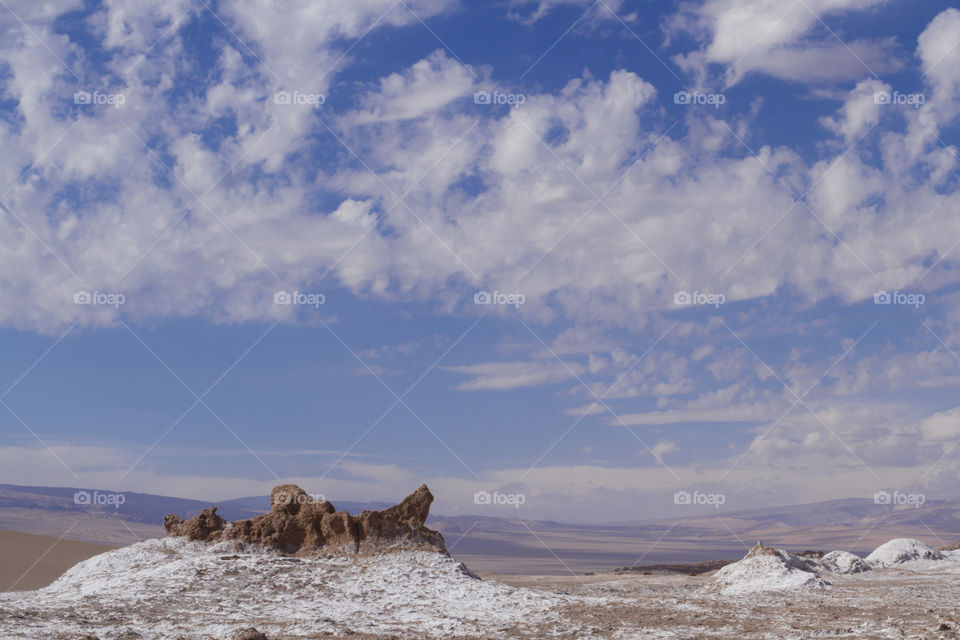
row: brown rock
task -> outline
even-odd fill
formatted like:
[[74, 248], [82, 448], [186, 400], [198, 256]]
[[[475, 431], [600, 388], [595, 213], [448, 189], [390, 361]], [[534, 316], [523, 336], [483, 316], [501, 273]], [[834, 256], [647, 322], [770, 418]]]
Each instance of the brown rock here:
[[269, 546], [287, 554], [308, 555], [319, 552], [367, 553], [399, 548], [418, 548], [446, 552], [442, 534], [424, 527], [433, 497], [427, 486], [423, 485], [397, 505], [381, 511], [365, 511], [356, 517], [345, 511], [338, 512], [328, 500], [314, 500], [297, 485], [279, 485], [272, 490], [270, 498], [270, 512], [253, 518], [228, 523], [216, 514], [216, 507], [207, 508], [197, 516], [186, 521], [174, 514], [164, 517], [164, 526], [169, 536], [185, 536], [192, 540], [212, 542], [233, 540]]
[[249, 627], [238, 631], [233, 634], [231, 640], [268, 640], [267, 636], [253, 627]]
[[169, 514], [164, 517], [163, 524], [168, 536], [185, 536], [192, 540], [208, 540], [224, 529], [226, 521], [216, 514], [217, 506], [212, 506], [202, 511], [198, 516], [186, 521], [174, 514]]

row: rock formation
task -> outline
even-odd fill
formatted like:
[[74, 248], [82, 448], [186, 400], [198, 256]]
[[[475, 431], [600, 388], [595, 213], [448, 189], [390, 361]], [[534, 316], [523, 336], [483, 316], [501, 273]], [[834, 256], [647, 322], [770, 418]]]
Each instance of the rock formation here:
[[227, 522], [216, 513], [218, 507], [212, 506], [186, 521], [174, 514], [165, 515], [163, 524], [168, 536], [185, 536], [192, 540], [208, 542], [238, 541], [269, 546], [287, 554], [304, 556], [318, 553], [337, 552], [370, 553], [396, 548], [416, 548], [446, 552], [442, 534], [424, 527], [433, 497], [426, 485], [422, 485], [399, 504], [382, 511], [364, 511], [357, 517], [345, 511], [337, 511], [328, 500], [314, 500], [297, 485], [279, 485], [272, 490], [270, 498], [271, 509], [268, 513], [246, 520]]

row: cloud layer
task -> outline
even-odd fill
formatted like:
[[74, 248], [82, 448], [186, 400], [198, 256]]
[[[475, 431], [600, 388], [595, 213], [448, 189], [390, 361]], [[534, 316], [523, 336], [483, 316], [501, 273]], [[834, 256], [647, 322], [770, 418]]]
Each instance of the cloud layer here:
[[[935, 462], [958, 432], [956, 408], [877, 407], [876, 398], [907, 388], [955, 387], [960, 307], [956, 295], [960, 232], [957, 147], [950, 143], [960, 109], [960, 10], [937, 14], [905, 53], [890, 39], [841, 40], [826, 21], [883, 9], [883, 0], [780, 2], [713, 0], [687, 6], [664, 22], [667, 34], [693, 36], [697, 46], [672, 57], [692, 86], [721, 88], [726, 103], [675, 104], [675, 87], [627, 64], [601, 74], [579, 66], [554, 87], [505, 81], [484, 60], [465, 60], [427, 25], [461, 9], [449, 0], [307, 2], [221, 2], [212, 10], [182, 0], [155, 7], [129, 0], [87, 8], [80, 2], [33, 3], [23, 0], [0, 18], [3, 118], [0, 133], [0, 325], [55, 335], [76, 324], [93, 329], [186, 316], [209, 322], [297, 322], [296, 305], [274, 304], [276, 291], [340, 291], [395, 307], [421, 302], [440, 317], [486, 315], [522, 321], [529, 344], [506, 356], [444, 366], [462, 392], [506, 391], [556, 385], [564, 388], [562, 417], [620, 430], [690, 424], [746, 425], [747, 447], [698, 462], [684, 459], [681, 439], [659, 433], [634, 437], [639, 455], [653, 454], [636, 468], [618, 462], [535, 468], [523, 490], [541, 494], [544, 515], [575, 478], [602, 479], [612, 497], [641, 485], [664, 495], [704, 479], [705, 464], [718, 485], [733, 494], [761, 481], [782, 499], [828, 498], [839, 472], [857, 491], [874, 492], [887, 482], [924, 483], [936, 492], [949, 485], [957, 465]], [[938, 316], [891, 339], [891, 350], [878, 355], [856, 350], [871, 323], [852, 328], [826, 316], [854, 310], [883, 290], [938, 300]], [[811, 147], [767, 140], [761, 95], [738, 95], [749, 73], [795, 82], [821, 109], [802, 129], [817, 134]], [[781, 345], [775, 374], [748, 346], [775, 334], [823, 328], [836, 354], [801, 344]], [[361, 74], [366, 42], [421, 29], [418, 47]], [[509, 13], [532, 29], [568, 5], [592, 6], [574, 0], [510, 4]], [[683, 292], [722, 301], [695, 318], [675, 316]], [[357, 469], [381, 489], [412, 478], [411, 469]], [[523, 467], [484, 472], [483, 485], [512, 486]], [[523, 298], [523, 304], [473, 304], [478, 290]], [[452, 478], [436, 479], [458, 495], [488, 487]], [[66, 451], [65, 455], [119, 461], [130, 452]], [[821, 486], [801, 485], [817, 467], [836, 470]], [[910, 88], [880, 77], [899, 69], [913, 77]], [[623, 7], [612, 2], [595, 17], [624, 30], [609, 14]], [[800, 320], [809, 309], [828, 309], [813, 321]], [[63, 15], [83, 16], [67, 30]], [[7, 448], [11, 464], [25, 453]], [[776, 483], [763, 472], [779, 466]], [[89, 481], [109, 481], [93, 469]]]

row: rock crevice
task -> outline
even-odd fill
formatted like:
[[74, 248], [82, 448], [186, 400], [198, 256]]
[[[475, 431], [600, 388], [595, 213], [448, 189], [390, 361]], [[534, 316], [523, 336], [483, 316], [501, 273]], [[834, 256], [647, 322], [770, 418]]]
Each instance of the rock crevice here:
[[187, 521], [173, 513], [165, 516], [163, 524], [168, 536], [183, 536], [195, 541], [211, 542], [236, 541], [268, 546], [290, 555], [309, 555], [317, 553], [373, 553], [397, 548], [433, 550], [446, 553], [443, 535], [424, 526], [434, 497], [426, 485], [422, 485], [400, 503], [382, 511], [364, 511], [356, 517], [345, 511], [337, 511], [328, 500], [316, 500], [296, 485], [279, 485], [271, 491], [269, 512], [251, 519], [228, 522], [217, 514], [217, 507], [211, 506]]

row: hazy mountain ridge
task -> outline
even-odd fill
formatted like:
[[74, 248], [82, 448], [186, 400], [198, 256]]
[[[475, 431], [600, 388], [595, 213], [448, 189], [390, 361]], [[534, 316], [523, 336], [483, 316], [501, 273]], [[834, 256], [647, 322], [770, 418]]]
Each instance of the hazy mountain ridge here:
[[[477, 571], [563, 573], [569, 571], [598, 571], [639, 564], [694, 562], [739, 558], [758, 538], [786, 549], [842, 549], [863, 555], [890, 538], [916, 537], [934, 546], [946, 546], [960, 539], [960, 501], [929, 502], [920, 508], [883, 506], [868, 499], [851, 498], [803, 505], [791, 505], [641, 522], [573, 523], [528, 520], [487, 515], [442, 516], [442, 502], [437, 503], [438, 514], [431, 514], [426, 525], [443, 533], [450, 551]], [[125, 493], [126, 501], [117, 508], [74, 504], [74, 493], [83, 489], [0, 485], [0, 528], [59, 537], [67, 530], [69, 539], [127, 546], [140, 538], [163, 536], [162, 517], [171, 512], [188, 519], [215, 503], [221, 516], [229, 520], [246, 519], [262, 513], [270, 503], [267, 495], [214, 502], [138, 493]], [[353, 513], [384, 509], [389, 503], [334, 501], [335, 508]]]
[[[5, 484], [0, 484], [0, 508], [40, 509], [54, 511], [73, 512], [78, 514], [95, 513], [109, 517], [120, 517], [128, 521], [159, 526], [166, 514], [175, 513], [185, 518], [190, 518], [211, 505], [218, 505], [218, 514], [228, 520], [233, 520], [249, 518], [263, 513], [270, 500], [269, 495], [248, 497], [219, 501], [207, 501], [133, 492], [121, 492], [125, 499], [120, 506], [88, 504], [78, 504], [74, 497], [79, 493], [109, 495], [117, 495], [117, 492], [97, 489], [22, 486]], [[366, 509], [377, 510], [390, 506], [390, 503], [382, 502], [359, 503], [355, 502], [334, 503], [338, 510], [345, 510], [358, 513]]]

